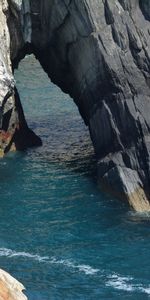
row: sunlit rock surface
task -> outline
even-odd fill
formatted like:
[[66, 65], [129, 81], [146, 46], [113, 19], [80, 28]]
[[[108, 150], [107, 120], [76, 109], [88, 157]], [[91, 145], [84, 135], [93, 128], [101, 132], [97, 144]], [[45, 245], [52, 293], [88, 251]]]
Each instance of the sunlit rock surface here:
[[11, 276], [6, 272], [0, 269], [0, 300], [27, 300], [27, 297], [21, 292], [25, 289], [23, 285]]
[[[2, 6], [0, 19], [1, 25], [1, 39], [4, 43], [2, 52], [7, 58], [1, 59], [3, 72], [8, 78], [8, 73], [4, 66], [4, 62], [10, 71], [10, 58], [14, 69], [25, 54], [33, 52], [53, 82], [57, 84], [62, 90], [71, 95], [77, 105], [84, 120], [89, 128], [98, 162], [98, 178], [102, 186], [122, 199], [126, 199], [135, 210], [141, 211], [150, 210], [150, 114], [150, 6], [149, 1], [137, 0], [68, 0], [60, 1], [44, 0], [40, 1], [32, 0], [28, 1], [22, 0], [2, 1]], [[14, 121], [15, 135], [15, 147], [19, 149], [19, 145], [30, 146], [32, 138], [27, 133], [27, 125], [24, 119], [22, 110], [17, 108], [17, 112], [10, 113], [12, 118], [18, 116], [19, 122]], [[10, 72], [9, 85], [1, 81], [1, 103], [7, 102], [8, 112], [15, 107], [14, 100], [12, 96], [5, 100], [3, 95], [9, 90], [12, 94], [14, 83]], [[18, 123], [24, 126], [24, 134], [21, 133]], [[3, 120], [5, 115], [2, 110], [1, 119]], [[20, 104], [18, 94], [15, 98]], [[7, 119], [9, 126], [13, 123]], [[39, 140], [35, 138], [34, 145]], [[6, 126], [4, 131], [8, 132]]]

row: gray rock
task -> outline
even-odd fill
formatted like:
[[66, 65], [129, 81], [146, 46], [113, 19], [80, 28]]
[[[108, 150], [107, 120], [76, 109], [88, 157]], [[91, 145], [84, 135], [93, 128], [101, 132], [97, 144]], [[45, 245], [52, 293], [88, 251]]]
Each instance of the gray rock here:
[[[2, 7], [5, 7], [5, 12], [0, 12], [7, 21], [3, 25], [11, 42], [10, 45], [5, 46], [2, 52], [6, 53], [14, 68], [25, 54], [32, 52], [40, 62], [43, 68], [54, 83], [73, 98], [90, 132], [98, 162], [99, 181], [108, 186], [128, 201], [134, 209], [142, 211], [150, 209], [149, 201], [150, 195], [150, 145], [149, 141], [150, 127], [150, 6], [149, 0], [75, 0], [66, 0], [60, 1], [44, 0], [40, 1], [32, 0], [28, 1], [22, 0], [10, 0], [7, 8], [7, 0], [2, 0]], [[17, 108], [18, 119], [23, 121], [24, 135], [15, 136], [15, 146], [18, 140], [25, 146], [31, 145], [27, 140], [31, 140], [30, 135], [25, 134], [28, 130], [22, 111]], [[10, 85], [2, 82], [2, 103], [7, 90], [13, 94], [13, 82], [9, 78]], [[9, 105], [9, 97], [5, 103], [7, 112], [10, 106], [13, 110], [15, 104]], [[5, 59], [2, 59], [1, 68], [6, 76], [4, 65]], [[7, 40], [1, 34], [0, 41]], [[15, 92], [15, 100], [19, 98]], [[0, 117], [3, 119], [3, 110]], [[13, 112], [14, 117], [17, 112]], [[11, 76], [11, 67], [9, 71]]]

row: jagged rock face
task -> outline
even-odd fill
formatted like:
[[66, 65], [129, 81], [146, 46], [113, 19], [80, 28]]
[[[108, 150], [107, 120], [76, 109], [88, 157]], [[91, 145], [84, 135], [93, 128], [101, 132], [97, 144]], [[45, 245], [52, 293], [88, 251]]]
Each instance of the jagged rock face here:
[[0, 2], [0, 156], [2, 156], [7, 152], [11, 150], [19, 149], [23, 149], [29, 146], [40, 145], [41, 141], [28, 127], [25, 119], [20, 101], [19, 96], [15, 87], [15, 83], [12, 72], [12, 68], [11, 59], [17, 55], [19, 50], [24, 46], [25, 41], [28, 41], [28, 38], [25, 32], [22, 36], [22, 31], [20, 23], [21, 15], [17, 14], [17, 10], [19, 5], [21, 5], [18, 0], [18, 6], [10, 1], [2, 0]]
[[0, 156], [3, 155], [3, 151], [10, 143], [11, 137], [14, 133], [13, 127], [9, 126], [8, 118], [8, 114], [10, 118], [13, 110], [14, 116], [14, 123], [18, 122], [16, 121], [17, 117], [14, 112], [14, 103], [15, 101], [13, 95], [14, 82], [11, 69], [10, 54], [9, 31], [7, 26], [5, 13], [8, 9], [7, 2], [5, 1], [4, 0], [0, 6], [0, 128]]
[[20, 58], [28, 52], [33, 52], [53, 82], [60, 86], [62, 90], [70, 94], [76, 103], [83, 118], [89, 129], [98, 161], [98, 172], [100, 182], [120, 197], [127, 199], [133, 208], [140, 211], [150, 210], [149, 199], [150, 193], [150, 117], [150, 0], [69, 0], [59, 1], [51, 0], [31, 1], [19, 0], [9, 0], [7, 19], [11, 43], [11, 59], [14, 66], [19, 62]]

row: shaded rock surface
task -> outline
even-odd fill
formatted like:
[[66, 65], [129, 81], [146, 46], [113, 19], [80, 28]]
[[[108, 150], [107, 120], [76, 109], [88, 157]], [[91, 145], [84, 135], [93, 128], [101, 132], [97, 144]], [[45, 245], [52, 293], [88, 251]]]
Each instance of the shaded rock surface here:
[[[41, 143], [40, 138], [35, 135], [27, 126], [17, 90], [15, 86], [15, 82], [13, 76], [11, 58], [12, 57], [11, 52], [12, 50], [13, 55], [17, 55], [18, 48], [24, 46], [24, 42], [20, 37], [19, 44], [15, 44], [15, 48], [13, 50], [13, 40], [15, 43], [15, 33], [22, 29], [19, 23], [13, 16], [13, 13], [16, 14], [16, 9], [18, 9], [18, 6], [13, 6], [10, 1], [0, 0], [0, 157], [10, 150], [20, 149], [24, 149], [29, 146], [33, 146]], [[11, 18], [15, 19], [15, 23], [11, 23]], [[18, 0], [18, 5], [21, 4]], [[10, 25], [11, 31], [8, 25]], [[12, 34], [10, 37], [10, 33]]]
[[[12, 117], [19, 119], [24, 129], [23, 135], [21, 129], [16, 136], [16, 119], [13, 123], [15, 124], [15, 134], [10, 136], [15, 137], [15, 145], [23, 143], [24, 147], [30, 145], [32, 140], [31, 135], [26, 134], [28, 128], [23, 115], [22, 109], [18, 109], [15, 101], [20, 104], [19, 96], [14, 91], [14, 83], [11, 70], [11, 61], [14, 69], [25, 54], [33, 53], [39, 61], [53, 82], [74, 99], [85, 122], [89, 128], [98, 162], [98, 171], [99, 181], [116, 195], [127, 200], [133, 208], [139, 211], [150, 210], [150, 195], [150, 128], [150, 0], [65, 0], [61, 1], [47, 0], [38, 1], [34, 0], [1, 0], [1, 15], [0, 19], [5, 32], [1, 32], [0, 40], [5, 41], [1, 51], [1, 67], [3, 74], [1, 82], [1, 103], [8, 108], [1, 112], [2, 123], [7, 111]], [[39, 142], [35, 137], [34, 144]], [[12, 123], [8, 121], [10, 128]], [[6, 132], [10, 131], [5, 127]]]
[[6, 272], [0, 269], [0, 300], [27, 300], [27, 297], [21, 292], [25, 289], [23, 285]]

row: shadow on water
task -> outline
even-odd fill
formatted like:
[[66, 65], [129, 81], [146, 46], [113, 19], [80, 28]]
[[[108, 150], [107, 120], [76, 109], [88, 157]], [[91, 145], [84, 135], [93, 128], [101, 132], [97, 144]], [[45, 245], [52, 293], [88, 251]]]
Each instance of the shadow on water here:
[[80, 173], [93, 176], [95, 179], [96, 169], [96, 162], [93, 147], [90, 139], [88, 130], [80, 116], [77, 108], [72, 99], [61, 91], [58, 87], [51, 83], [49, 79], [42, 69], [40, 65], [32, 55], [27, 57], [20, 63], [19, 70], [16, 70], [15, 75], [17, 85], [28, 124], [41, 138], [43, 142], [43, 146], [41, 148], [34, 150], [29, 150], [30, 155], [40, 156], [38, 158], [49, 161], [50, 163], [61, 164], [65, 167]]
[[[97, 186], [96, 169], [96, 162], [93, 149], [88, 131], [80, 117], [77, 109], [69, 97], [61, 93], [59, 89], [51, 84], [33, 57], [27, 57], [21, 64], [19, 69], [16, 73], [16, 79], [29, 126], [43, 139], [43, 147], [29, 149], [24, 152], [9, 153], [0, 163], [0, 193], [1, 197], [0, 214], [0, 266], [22, 281], [27, 289], [27, 294], [30, 300], [43, 300], [58, 299], [73, 300], [80, 299], [93, 300], [105, 299], [118, 300], [123, 299], [146, 300], [150, 293], [149, 286], [149, 250], [150, 246], [149, 229], [149, 216], [142, 216], [129, 212], [127, 205], [101, 192]], [[139, 253], [140, 255], [140, 268], [139, 265]]]

